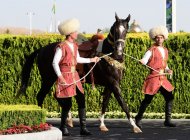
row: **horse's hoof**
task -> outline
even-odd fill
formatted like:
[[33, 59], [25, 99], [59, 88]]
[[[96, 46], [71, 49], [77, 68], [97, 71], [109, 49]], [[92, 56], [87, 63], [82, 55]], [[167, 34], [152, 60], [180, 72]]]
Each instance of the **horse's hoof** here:
[[142, 133], [141, 129], [138, 127], [134, 127], [133, 130], [134, 133]]
[[67, 124], [69, 127], [73, 127], [73, 122], [72, 117], [71, 119], [67, 119]]
[[110, 130], [105, 126], [100, 126], [100, 130], [104, 132], [106, 132]]

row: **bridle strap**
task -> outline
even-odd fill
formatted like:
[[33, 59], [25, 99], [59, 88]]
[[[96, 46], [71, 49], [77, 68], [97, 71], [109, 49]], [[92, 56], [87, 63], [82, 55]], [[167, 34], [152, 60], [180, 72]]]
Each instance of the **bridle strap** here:
[[118, 42], [122, 42], [125, 43], [125, 40], [123, 39], [119, 39], [113, 42], [114, 41], [111, 41], [108, 37], [107, 39], [108, 41], [112, 46]]
[[112, 42], [109, 38], [107, 39], [109, 43], [113, 46], [114, 44], [113, 40]]
[[119, 39], [115, 41], [115, 43], [120, 42], [126, 43], [125, 42], [125, 40], [123, 39]]
[[111, 32], [109, 32], [109, 34], [113, 39], [113, 36]]
[[[118, 42], [122, 42], [125, 43], [125, 40], [123, 39], [118, 39], [115, 41], [116, 40], [112, 41], [108, 38], [107, 39], [108, 41], [112, 46]], [[113, 39], [114, 39], [114, 37], [111, 32], [109, 32], [109, 36]]]

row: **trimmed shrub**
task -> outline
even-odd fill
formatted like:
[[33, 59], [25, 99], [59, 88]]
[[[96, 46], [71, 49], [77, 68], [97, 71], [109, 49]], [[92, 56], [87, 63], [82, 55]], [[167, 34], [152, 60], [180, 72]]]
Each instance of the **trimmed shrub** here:
[[6, 129], [13, 126], [25, 125], [29, 126], [38, 125], [41, 123], [45, 123], [46, 115], [46, 110], [39, 107], [35, 105], [0, 105], [0, 130]]

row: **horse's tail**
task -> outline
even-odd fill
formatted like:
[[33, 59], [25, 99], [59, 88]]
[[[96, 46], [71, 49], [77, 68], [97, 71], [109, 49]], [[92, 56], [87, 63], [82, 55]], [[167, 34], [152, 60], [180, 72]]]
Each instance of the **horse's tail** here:
[[26, 96], [26, 90], [30, 75], [30, 74], [34, 61], [40, 50], [41, 49], [39, 49], [35, 51], [26, 58], [26, 61], [23, 67], [21, 75], [21, 86], [17, 94], [17, 97], [20, 96], [21, 93], [24, 93]]

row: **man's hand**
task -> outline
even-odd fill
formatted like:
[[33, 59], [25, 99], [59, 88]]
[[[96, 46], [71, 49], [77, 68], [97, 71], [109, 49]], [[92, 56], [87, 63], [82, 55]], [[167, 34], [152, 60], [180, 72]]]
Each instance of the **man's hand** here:
[[62, 75], [61, 74], [58, 78], [60, 84], [66, 84], [66, 82]]
[[167, 73], [170, 73], [168, 74], [173, 75], [173, 71], [172, 70], [168, 70]]
[[173, 71], [169, 69], [168, 71], [167, 69], [167, 73], [169, 73], [170, 77], [168, 78], [172, 79], [173, 73]]
[[144, 65], [145, 63], [143, 59], [139, 60], [140, 63]]
[[101, 59], [99, 57], [95, 56], [95, 57], [90, 59], [91, 62], [95, 62], [96, 63], [100, 61]]

